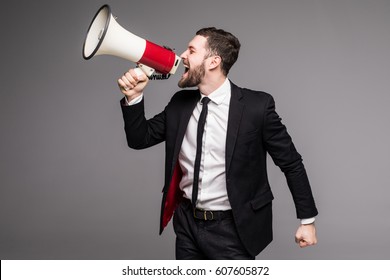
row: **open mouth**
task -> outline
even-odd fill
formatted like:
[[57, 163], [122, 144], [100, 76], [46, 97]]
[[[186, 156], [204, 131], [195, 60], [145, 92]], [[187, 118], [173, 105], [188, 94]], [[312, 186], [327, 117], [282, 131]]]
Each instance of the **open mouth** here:
[[184, 70], [183, 77], [187, 74], [189, 70], [189, 66], [187, 65], [182, 64], [184, 65]]

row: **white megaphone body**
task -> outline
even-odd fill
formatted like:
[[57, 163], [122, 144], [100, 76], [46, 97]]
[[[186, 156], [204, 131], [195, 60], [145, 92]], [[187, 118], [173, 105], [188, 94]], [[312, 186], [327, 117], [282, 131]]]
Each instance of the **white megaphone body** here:
[[83, 48], [83, 57], [87, 60], [96, 55], [112, 55], [129, 60], [138, 64], [136, 70], [140, 69], [149, 77], [155, 72], [168, 76], [175, 73], [180, 63], [181, 59], [172, 51], [137, 36], [120, 26], [116, 21], [111, 12], [109, 5], [103, 5], [98, 11], [94, 17], [88, 29]]

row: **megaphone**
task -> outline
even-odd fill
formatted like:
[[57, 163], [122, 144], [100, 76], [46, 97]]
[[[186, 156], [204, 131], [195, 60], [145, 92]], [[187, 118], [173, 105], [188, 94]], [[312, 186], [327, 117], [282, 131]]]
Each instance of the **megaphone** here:
[[83, 47], [83, 58], [88, 60], [96, 55], [111, 55], [123, 58], [139, 64], [136, 70], [140, 69], [149, 77], [155, 72], [166, 75], [174, 74], [181, 61], [180, 57], [170, 50], [135, 35], [125, 29], [116, 22], [116, 18], [112, 15], [110, 5], [103, 5], [98, 11], [94, 17], [88, 29], [85, 41]]

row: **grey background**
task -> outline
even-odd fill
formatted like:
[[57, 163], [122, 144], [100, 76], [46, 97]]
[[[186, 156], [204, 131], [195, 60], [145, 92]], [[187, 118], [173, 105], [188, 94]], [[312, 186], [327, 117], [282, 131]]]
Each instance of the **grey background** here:
[[[108, 1], [122, 26], [134, 33], [158, 44], [172, 46], [179, 55], [200, 27], [216, 26], [230, 31], [240, 39], [242, 46], [240, 57], [229, 76], [237, 85], [269, 92], [275, 97], [277, 108], [304, 159], [320, 213], [317, 219], [319, 245], [300, 250], [293, 241], [298, 224], [292, 200], [282, 173], [270, 160], [269, 176], [274, 195], [274, 242], [257, 258], [262, 259], [390, 259], [390, 208], [389, 197], [390, 135], [389, 131], [390, 109], [389, 81], [390, 65], [390, 0], [295, 0], [211, 1], [207, 0], [125, 1]], [[81, 50], [87, 28], [98, 8], [107, 2], [30, 0], [2, 2], [1, 31], [0, 174], [0, 259], [174, 259], [174, 235], [171, 224], [161, 237], [157, 234], [163, 180], [164, 148], [162, 144], [143, 151], [127, 149], [119, 101], [122, 96], [116, 85], [117, 77], [135, 64], [115, 57], [101, 56], [85, 62], [82, 58]], [[177, 88], [177, 82], [183, 70], [182, 66], [176, 75], [165, 81], [151, 81], [146, 94], [146, 109], [148, 117], [160, 112]]]

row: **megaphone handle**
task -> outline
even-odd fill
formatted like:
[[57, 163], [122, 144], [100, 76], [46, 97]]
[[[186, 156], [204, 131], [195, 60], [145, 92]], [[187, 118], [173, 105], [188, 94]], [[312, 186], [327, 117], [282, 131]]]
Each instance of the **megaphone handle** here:
[[143, 64], [138, 64], [138, 67], [134, 69], [136, 72], [139, 77], [142, 73], [145, 73], [149, 78], [155, 71], [156, 70]]

